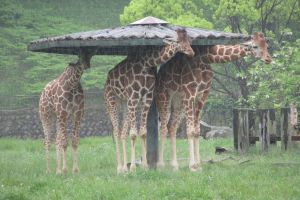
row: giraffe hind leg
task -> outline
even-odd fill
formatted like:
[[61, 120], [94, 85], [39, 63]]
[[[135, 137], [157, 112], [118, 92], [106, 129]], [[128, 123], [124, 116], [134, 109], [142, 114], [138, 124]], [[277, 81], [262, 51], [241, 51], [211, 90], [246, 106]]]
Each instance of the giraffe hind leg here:
[[79, 140], [79, 132], [81, 121], [83, 115], [83, 111], [81, 110], [80, 110], [74, 113], [73, 121], [74, 125], [72, 136], [72, 146], [73, 162], [73, 166], [72, 170], [73, 174], [75, 174], [79, 172], [78, 161], [78, 154], [77, 152]]
[[[105, 101], [108, 114], [112, 124], [113, 130], [113, 135], [116, 143], [116, 147], [117, 167], [117, 173], [121, 173], [125, 171], [125, 169], [123, 169], [123, 164], [121, 159], [120, 144], [121, 139], [120, 130], [119, 123], [120, 125], [119, 119], [119, 115], [117, 109], [117, 103], [115, 95], [114, 95], [112, 90], [109, 89], [109, 87], [106, 87], [105, 90]], [[126, 167], [126, 172], [127, 170], [127, 165]]]
[[64, 111], [63, 110], [58, 118], [58, 132], [56, 138], [56, 156], [57, 154], [56, 162], [57, 166], [56, 167], [56, 174], [62, 174], [62, 167], [61, 165], [63, 149], [64, 147], [63, 168], [65, 172], [67, 168], [66, 163], [66, 146], [67, 138], [66, 131], [67, 113]]
[[160, 130], [160, 141], [159, 156], [157, 165], [159, 168], [163, 168], [165, 166], [164, 159], [164, 150], [165, 142], [167, 135], [168, 132], [167, 125], [169, 117], [169, 104], [170, 106], [169, 98], [163, 99], [165, 98], [160, 98], [160, 96], [158, 96], [157, 101], [157, 107], [159, 112], [159, 116], [161, 121]]
[[46, 173], [51, 173], [50, 161], [50, 157], [51, 135], [52, 130], [55, 119], [50, 115], [45, 115], [44, 113], [40, 112], [40, 117], [41, 119], [44, 132], [44, 141], [45, 153], [46, 169]]
[[171, 152], [172, 156], [171, 165], [173, 169], [173, 171], [177, 171], [179, 167], [177, 159], [176, 146], [176, 134], [178, 126], [181, 120], [182, 114], [181, 102], [176, 102], [174, 106], [173, 107], [168, 125], [168, 129], [170, 136], [171, 148]]

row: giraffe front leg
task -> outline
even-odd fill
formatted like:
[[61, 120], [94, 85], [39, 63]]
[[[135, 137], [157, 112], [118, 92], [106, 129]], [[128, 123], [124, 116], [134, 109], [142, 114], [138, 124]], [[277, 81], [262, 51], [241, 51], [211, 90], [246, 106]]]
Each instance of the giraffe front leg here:
[[170, 134], [171, 148], [171, 152], [172, 156], [171, 165], [173, 169], [173, 171], [177, 171], [179, 167], [177, 159], [176, 146], [176, 134], [178, 126], [181, 120], [181, 113], [182, 111], [180, 106], [176, 106], [171, 114], [168, 126], [168, 129]]
[[165, 142], [167, 135], [168, 131], [167, 126], [169, 113], [169, 102], [167, 101], [162, 101], [158, 100], [157, 103], [158, 110], [161, 124], [160, 127], [160, 142], [159, 155], [158, 162], [157, 164], [158, 168], [164, 168], [165, 165], [164, 160], [164, 150]]
[[121, 131], [122, 148], [123, 152], [123, 161], [122, 172], [126, 172], [128, 171], [127, 160], [127, 137], [128, 131], [130, 120], [130, 114], [128, 110], [127, 112], [123, 121], [124, 121], [123, 123], [123, 127]]
[[61, 131], [59, 130], [56, 137], [56, 174], [62, 174], [61, 164], [62, 152], [62, 147], [61, 136], [62, 138], [61, 133]]
[[136, 147], [137, 129], [136, 114], [136, 110], [138, 102], [137, 100], [133, 101], [129, 101], [130, 103], [128, 104], [132, 106], [129, 107], [130, 123], [130, 129], [131, 147], [131, 158], [130, 171], [132, 172], [136, 170], [136, 159], [135, 155]]
[[200, 147], [199, 149], [201, 131], [200, 124], [200, 117], [201, 111], [203, 108], [205, 101], [208, 96], [209, 92], [209, 90], [207, 90], [202, 93], [204, 94], [201, 94], [199, 99], [198, 100], [195, 111], [195, 118], [194, 116], [195, 122], [194, 120], [195, 128], [194, 144], [195, 150], [195, 161], [196, 165], [200, 171], [202, 169], [201, 165], [200, 154]]
[[67, 165], [67, 150], [68, 142], [66, 130], [62, 135], [62, 140], [61, 138], [63, 153], [63, 163], [62, 170], [63, 174], [66, 174], [68, 170]]
[[187, 136], [189, 147], [189, 165], [190, 171], [196, 171], [197, 167], [195, 162], [194, 145], [194, 131], [195, 133], [194, 126], [194, 121], [193, 104], [194, 100], [192, 99], [188, 100], [185, 100], [184, 103], [184, 107], [186, 114], [185, 114], [186, 116]]

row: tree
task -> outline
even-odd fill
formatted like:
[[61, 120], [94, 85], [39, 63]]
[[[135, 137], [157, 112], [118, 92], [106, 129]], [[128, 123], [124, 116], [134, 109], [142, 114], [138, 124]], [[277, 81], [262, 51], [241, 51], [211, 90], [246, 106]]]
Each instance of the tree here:
[[[284, 50], [282, 43], [284, 36], [287, 32], [291, 34], [297, 30], [289, 24], [299, 22], [299, 2], [294, 0], [283, 1], [281, 0], [256, 0], [246, 1], [238, 0], [234, 1], [230, 0], [220, 0], [219, 6], [215, 12], [216, 19], [223, 21], [226, 25], [225, 29], [235, 32], [252, 34], [255, 31], [261, 31], [272, 40], [273, 45], [271, 47], [271, 51], [276, 51], [283, 56], [281, 56], [274, 58], [275, 63], [280, 63], [285, 62], [287, 67], [290, 63], [282, 60], [289, 58], [295, 54], [288, 54], [287, 52], [278, 50]], [[242, 59], [232, 64], [225, 65], [225, 67], [219, 70], [215, 78], [221, 87], [221, 90], [233, 98], [230, 87], [236, 82], [239, 86], [242, 98], [240, 102], [247, 105], [256, 102], [256, 107], [260, 101], [252, 101], [254, 100], [249, 98], [253, 92], [254, 94], [259, 87], [252, 87], [251, 73], [253, 73], [260, 78], [255, 81], [259, 81], [260, 85], [261, 86], [265, 85], [263, 80], [264, 74], [260, 69], [268, 69], [270, 72], [274, 72], [278, 66], [275, 64], [268, 66], [254, 61], [252, 60]], [[232, 75], [227, 73], [234, 65], [237, 76], [232, 79]], [[217, 77], [222, 76], [223, 80], [226, 78], [226, 83], [229, 81], [234, 82], [231, 84], [222, 84]], [[289, 45], [292, 45], [296, 38], [288, 38]], [[266, 99], [270, 97], [270, 95], [265, 95]], [[282, 73], [282, 71], [277, 71], [278, 73]], [[260, 99], [263, 102], [262, 95]], [[252, 66], [257, 66], [254, 68], [250, 67]], [[298, 51], [293, 48], [296, 52]], [[253, 72], [259, 70], [255, 73]]]
[[169, 23], [186, 26], [194, 27], [209, 28], [209, 29], [213, 28], [212, 23], [207, 20], [203, 17], [203, 10], [198, 8], [196, 4], [191, 0], [168, 0], [164, 1], [146, 0], [132, 0], [129, 5], [124, 8], [124, 12], [120, 16], [120, 20], [122, 24], [127, 24], [135, 21], [144, 17], [153, 15], [154, 16], [165, 20], [169, 22]]
[[[253, 59], [242, 59], [231, 64], [214, 65], [213, 69], [215, 73], [213, 85], [213, 90], [223, 94], [237, 102], [246, 105], [260, 106], [259, 103], [268, 102], [270, 95], [261, 95], [270, 92], [274, 93], [273, 98], [279, 98], [279, 94], [283, 94], [280, 88], [275, 88], [276, 84], [271, 81], [264, 81], [267, 76], [271, 80], [276, 77], [279, 81], [282, 88], [286, 93], [284, 95], [290, 97], [287, 99], [295, 99], [294, 94], [299, 87], [286, 87], [295, 84], [298, 75], [293, 73], [298, 66], [296, 61], [299, 56], [295, 40], [300, 37], [300, 9], [298, 0], [227, 0], [190, 0], [188, 1], [178, 0], [157, 1], [153, 0], [132, 0], [129, 5], [125, 7], [124, 12], [120, 18], [122, 23], [128, 23], [149, 15], [154, 15], [172, 23], [188, 26], [204, 28], [212, 28], [236, 33], [251, 34], [257, 31], [263, 32], [270, 40], [270, 51], [275, 53], [274, 64], [268, 66]], [[279, 103], [283, 104], [286, 100], [282, 99], [276, 100], [271, 106]], [[207, 22], [214, 25], [207, 26], [202, 22]], [[280, 68], [290, 70], [288, 73]], [[286, 48], [292, 50], [287, 52]], [[253, 100], [254, 97], [260, 100]], [[216, 96], [220, 96], [213, 93]]]

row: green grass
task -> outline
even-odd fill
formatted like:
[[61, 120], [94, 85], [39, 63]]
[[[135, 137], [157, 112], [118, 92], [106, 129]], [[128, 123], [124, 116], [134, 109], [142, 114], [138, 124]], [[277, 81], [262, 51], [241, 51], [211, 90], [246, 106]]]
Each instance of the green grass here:
[[[201, 140], [201, 155], [203, 161], [214, 160], [220, 160], [229, 156], [240, 160], [228, 160], [212, 164], [204, 162], [202, 172], [193, 173], [188, 170], [187, 160], [181, 159], [179, 172], [172, 172], [168, 165], [164, 170], [153, 171], [144, 171], [138, 168], [136, 173], [131, 173], [123, 175], [116, 175], [115, 147], [111, 137], [97, 138], [83, 138], [80, 143], [79, 150], [79, 159], [80, 171], [79, 175], [73, 175], [69, 172], [66, 176], [59, 176], [45, 173], [44, 152], [41, 140], [21, 140], [9, 138], [0, 138], [0, 199], [32, 200], [37, 199], [142, 199], [260, 199], [299, 199], [300, 195], [299, 185], [300, 181], [300, 150], [296, 149], [286, 152], [282, 152], [279, 147], [272, 147], [268, 154], [260, 154], [259, 145], [252, 147], [249, 154], [243, 157], [233, 152], [228, 154], [220, 155], [214, 155], [214, 146], [232, 147], [232, 141], [228, 139], [223, 139], [207, 141]], [[178, 158], [187, 158], [187, 141], [178, 139]], [[51, 154], [52, 160], [52, 169], [55, 170], [55, 151], [53, 145]], [[69, 149], [69, 167], [71, 170], [71, 149]], [[167, 146], [167, 158], [171, 152]], [[275, 163], [289, 163], [281, 166]], [[138, 146], [138, 156], [140, 151], [140, 146]]]

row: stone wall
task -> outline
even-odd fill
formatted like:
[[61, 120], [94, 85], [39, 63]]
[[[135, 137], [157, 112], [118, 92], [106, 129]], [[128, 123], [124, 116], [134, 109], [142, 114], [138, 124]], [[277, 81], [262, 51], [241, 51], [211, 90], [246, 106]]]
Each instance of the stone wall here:
[[[38, 110], [35, 108], [30, 109], [8, 110], [0, 110], [0, 137], [8, 136], [22, 138], [39, 138], [43, 137], [43, 132], [41, 122], [39, 118]], [[108, 118], [105, 107], [100, 108], [96, 107], [87, 107], [85, 111], [84, 117], [81, 124], [80, 133], [80, 137], [89, 136], [107, 136], [112, 134], [112, 128], [110, 120]], [[183, 120], [178, 129], [177, 133], [177, 137], [186, 137], [185, 130], [185, 120]], [[203, 126], [201, 128], [201, 134], [205, 137], [206, 132], [210, 130]], [[71, 123], [68, 123], [68, 132], [69, 136], [72, 131]], [[55, 130], [52, 132], [55, 133]]]
[[[19, 109], [21, 110], [7, 111], [0, 111], [0, 137], [11, 136], [21, 138], [39, 138], [43, 136], [42, 126], [39, 117], [37, 109]], [[108, 135], [112, 133], [111, 128], [111, 124], [107, 116], [105, 109], [93, 108], [86, 108], [84, 116], [81, 126], [80, 133], [81, 136], [104, 136]], [[68, 133], [70, 134], [72, 130], [71, 126], [69, 124], [68, 129]]]

